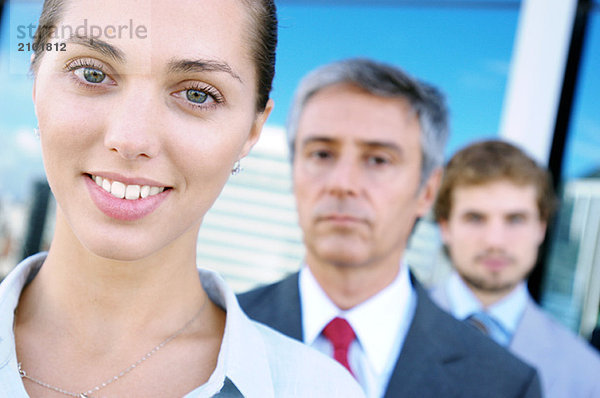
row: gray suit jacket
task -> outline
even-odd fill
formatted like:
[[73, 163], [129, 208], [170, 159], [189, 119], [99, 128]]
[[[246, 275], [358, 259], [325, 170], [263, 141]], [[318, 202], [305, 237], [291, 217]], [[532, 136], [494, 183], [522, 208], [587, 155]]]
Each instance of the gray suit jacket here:
[[[416, 310], [402, 349], [387, 387], [385, 397], [450, 398], [454, 397], [485, 398], [540, 397], [540, 385], [535, 370], [522, 362], [472, 328], [456, 320], [438, 308], [428, 297], [427, 292], [412, 278], [418, 296]], [[298, 276], [296, 272], [282, 281], [239, 295], [240, 304], [250, 317], [302, 342], [302, 328]]]
[[[537, 369], [542, 383], [543, 396], [549, 398], [593, 398], [600, 398], [600, 357], [588, 343], [574, 334], [563, 326], [553, 320], [529, 297], [525, 311], [509, 346], [509, 350], [517, 356]], [[439, 286], [432, 290], [431, 297], [441, 307], [449, 311], [450, 307], [448, 296], [444, 286]]]

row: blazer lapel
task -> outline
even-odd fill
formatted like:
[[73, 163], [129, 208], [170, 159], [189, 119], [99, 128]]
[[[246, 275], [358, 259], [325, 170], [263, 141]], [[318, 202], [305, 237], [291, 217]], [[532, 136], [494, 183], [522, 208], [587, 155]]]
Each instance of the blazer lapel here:
[[301, 310], [298, 281], [299, 273], [297, 272], [276, 283], [269, 285], [239, 296], [239, 301], [243, 309], [252, 319], [265, 324], [292, 338], [302, 341], [303, 337], [301, 318]]
[[442, 312], [433, 304], [420, 284], [411, 276], [412, 282], [417, 294], [417, 307], [401, 352], [387, 387], [385, 397], [389, 398], [402, 396], [437, 397], [458, 397], [462, 394], [457, 388], [456, 382], [450, 379], [446, 367], [463, 357], [444, 337], [445, 330], [440, 330], [440, 320], [438, 314]]
[[274, 294], [274, 298], [277, 302], [286, 303], [286, 305], [277, 307], [279, 310], [274, 312], [275, 318], [273, 324], [282, 331], [281, 332], [299, 341], [303, 341], [303, 335], [301, 317], [301, 307], [299, 293], [299, 273], [295, 273], [284, 279], [281, 283], [277, 285]]

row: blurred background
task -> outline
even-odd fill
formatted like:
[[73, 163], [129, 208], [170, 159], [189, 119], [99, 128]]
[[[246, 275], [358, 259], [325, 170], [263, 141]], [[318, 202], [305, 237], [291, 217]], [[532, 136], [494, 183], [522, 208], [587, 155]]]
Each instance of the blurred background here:
[[[562, 203], [528, 287], [535, 298], [564, 325], [588, 338], [598, 321], [600, 297], [600, 0], [282, 0], [276, 0], [280, 23], [277, 69], [272, 96], [276, 105], [258, 145], [242, 163], [243, 172], [232, 177], [202, 225], [198, 248], [198, 266], [219, 270], [237, 292], [278, 279], [300, 267], [304, 250], [295, 212], [284, 127], [287, 113], [296, 83], [306, 72], [324, 63], [348, 57], [367, 56], [400, 66], [410, 73], [441, 88], [447, 96], [452, 118], [452, 130], [446, 157], [474, 140], [498, 137], [517, 143], [552, 171]], [[54, 203], [45, 179], [39, 145], [33, 131], [37, 124], [31, 100], [32, 79], [29, 73], [29, 27], [36, 28], [42, 0], [0, 1], [0, 280], [25, 256], [47, 248], [52, 238]], [[419, 222], [406, 255], [410, 265], [426, 286], [443, 278], [449, 273], [438, 230], [428, 217]]]

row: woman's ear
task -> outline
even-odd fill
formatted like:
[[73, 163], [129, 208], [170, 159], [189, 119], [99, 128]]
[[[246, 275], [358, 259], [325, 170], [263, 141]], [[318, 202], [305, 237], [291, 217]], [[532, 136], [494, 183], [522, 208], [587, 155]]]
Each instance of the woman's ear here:
[[240, 154], [239, 159], [245, 157], [256, 143], [260, 136], [265, 123], [274, 107], [274, 103], [272, 99], [269, 99], [265, 107], [264, 111], [257, 113], [256, 117], [254, 121], [247, 139], [244, 145]]

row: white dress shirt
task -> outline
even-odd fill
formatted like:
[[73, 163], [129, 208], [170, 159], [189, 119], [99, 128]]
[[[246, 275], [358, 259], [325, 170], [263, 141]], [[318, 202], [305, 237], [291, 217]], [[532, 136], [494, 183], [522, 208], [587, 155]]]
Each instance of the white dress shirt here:
[[528, 296], [527, 290], [525, 282], [521, 282], [512, 292], [501, 300], [485, 309], [474, 294], [456, 272], [453, 272], [446, 283], [446, 290], [452, 314], [455, 318], [462, 320], [479, 311], [484, 311], [491, 315], [512, 337], [516, 331], [527, 304]]
[[[215, 370], [207, 382], [185, 395], [185, 398], [218, 397], [274, 398], [285, 397], [343, 397], [365, 397], [359, 386], [343, 367], [308, 347], [248, 318], [241, 310], [234, 294], [218, 274], [205, 270], [199, 270], [201, 281], [210, 299], [226, 311], [225, 330]], [[12, 271], [0, 285], [0, 398], [24, 398], [28, 397], [18, 370], [13, 330], [14, 314], [22, 290], [26, 283], [35, 277], [45, 258], [45, 254], [41, 253], [24, 260]]]
[[407, 264], [401, 264], [399, 273], [391, 284], [364, 302], [346, 311], [339, 309], [330, 299], [320, 286], [307, 266], [302, 267], [299, 278], [299, 284], [302, 313], [303, 337], [305, 343], [331, 357], [333, 356], [333, 346], [321, 333], [323, 329], [334, 317], [346, 318], [354, 330], [357, 337], [350, 347], [348, 356], [350, 366], [356, 378], [369, 398], [378, 398], [383, 396], [399, 355], [416, 309], [416, 293], [411, 284]]

